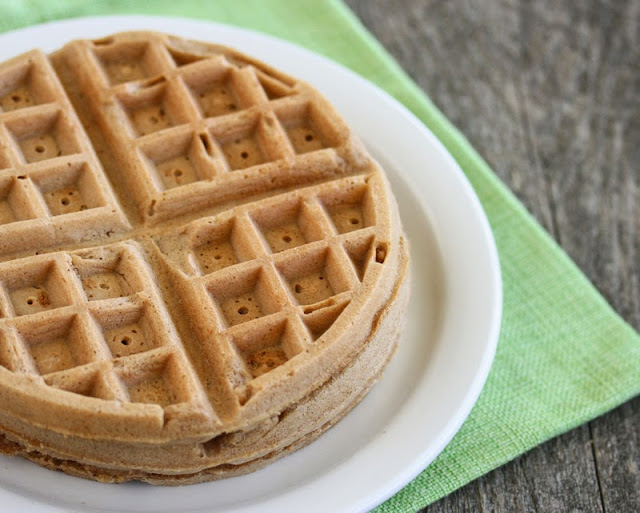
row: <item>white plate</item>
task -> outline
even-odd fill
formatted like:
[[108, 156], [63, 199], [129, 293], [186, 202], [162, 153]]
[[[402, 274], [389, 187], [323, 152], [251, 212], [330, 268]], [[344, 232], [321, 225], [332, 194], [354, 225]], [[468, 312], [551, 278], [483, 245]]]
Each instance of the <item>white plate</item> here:
[[152, 29], [233, 46], [311, 83], [321, 90], [336, 106], [387, 170], [400, 206], [401, 214], [411, 245], [412, 269], [412, 293], [408, 327], [397, 354], [379, 384], [344, 420], [311, 445], [254, 474], [211, 483], [175, 488], [153, 487], [137, 483], [114, 486], [86, 481], [43, 469], [21, 459], [0, 457], [0, 502], [4, 511], [29, 511], [34, 513], [107, 511], [128, 512], [253, 512], [257, 511], [354, 512], [372, 509], [406, 484], [438, 455], [462, 424], [476, 400], [488, 374], [495, 351], [501, 319], [502, 294], [499, 264], [493, 238], [481, 205], [459, 167], [433, 135], [410, 112], [384, 92], [347, 69], [309, 51], [265, 35], [208, 22], [151, 17], [121, 16], [66, 20], [0, 35], [0, 61], [37, 46], [49, 52], [73, 38], [93, 38], [128, 29]]

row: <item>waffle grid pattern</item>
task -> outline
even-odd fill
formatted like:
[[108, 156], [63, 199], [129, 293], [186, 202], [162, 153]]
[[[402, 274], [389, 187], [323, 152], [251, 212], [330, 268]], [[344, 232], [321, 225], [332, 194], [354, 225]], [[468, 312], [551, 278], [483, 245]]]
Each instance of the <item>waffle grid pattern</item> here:
[[[232, 381], [240, 406], [249, 398], [250, 382], [285, 363], [315, 343], [330, 327], [358, 291], [367, 266], [376, 263], [375, 235], [376, 222], [371, 193], [364, 177], [350, 177], [314, 188], [237, 209], [218, 218], [205, 218], [191, 223], [187, 229], [185, 274], [189, 284], [184, 296], [197, 297], [203, 309], [192, 314], [196, 319], [193, 325], [199, 328], [200, 346], [211, 353], [207, 357], [218, 361], [226, 359], [226, 375]], [[174, 262], [181, 257], [173, 255]]]
[[91, 146], [82, 129], [46, 56], [37, 50], [0, 66], [0, 253], [7, 253], [55, 242], [69, 242], [90, 233], [95, 233], [97, 223], [101, 232], [123, 230], [127, 225], [112, 195]]
[[186, 360], [178, 339], [159, 298], [140, 252], [133, 244], [120, 244], [104, 249], [55, 253], [34, 257], [26, 265], [22, 260], [0, 264], [0, 340], [3, 358], [0, 364], [13, 372], [41, 376], [47, 385], [89, 397], [127, 402], [156, 404], [178, 413], [180, 403], [198, 403], [198, 384]]
[[[126, 163], [121, 176], [131, 182], [139, 212], [147, 222], [158, 222], [192, 209], [227, 200], [243, 191], [272, 189], [283, 186], [283, 176], [291, 184], [300, 182], [310, 169], [322, 175], [336, 174], [336, 147], [343, 143], [348, 130], [339, 120], [328, 118], [323, 104], [317, 104], [296, 85], [256, 67], [235, 65], [222, 55], [214, 57], [181, 52], [161, 38], [154, 38], [147, 42], [105, 40], [77, 43], [75, 62], [84, 67], [80, 72], [91, 88], [98, 91], [96, 105], [110, 104], [112, 110], [96, 109], [95, 114], [113, 142], [111, 147], [120, 149], [120, 162]], [[296, 165], [298, 155], [304, 155], [304, 166]], [[198, 189], [183, 186], [198, 183]]]
[[[0, 256], [55, 244], [63, 250], [0, 263], [0, 368], [39, 379], [43, 385], [89, 398], [162, 407], [165, 421], [184, 419], [196, 436], [226, 426], [261, 386], [268, 388], [275, 373], [293, 375], [295, 357], [323, 344], [323, 336], [361, 292], [369, 268], [383, 263], [389, 247], [390, 215], [386, 184], [371, 159], [356, 160], [351, 133], [327, 103], [305, 85], [233, 54], [214, 55], [209, 47], [192, 47], [162, 36], [147, 34], [147, 41], [123, 38], [73, 42], [50, 60], [37, 50], [0, 66]], [[102, 161], [111, 186], [51, 64], [58, 70], [62, 61], [80, 90], [97, 93], [87, 95], [85, 110], [77, 109], [89, 132], [86, 112], [91, 111], [96, 129], [118, 166]], [[170, 291], [162, 282], [167, 269], [179, 275], [181, 284]], [[124, 191], [134, 199], [135, 215], [123, 199], [124, 213], [115, 198]], [[83, 238], [91, 233], [93, 249], [79, 249]], [[113, 244], [107, 235], [114, 230], [121, 241]], [[193, 306], [184, 311], [176, 303]]]

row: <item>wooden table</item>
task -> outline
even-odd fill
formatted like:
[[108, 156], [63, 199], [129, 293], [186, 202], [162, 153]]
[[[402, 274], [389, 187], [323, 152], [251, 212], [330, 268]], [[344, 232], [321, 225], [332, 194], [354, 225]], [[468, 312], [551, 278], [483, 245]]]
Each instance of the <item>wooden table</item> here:
[[[495, 171], [584, 272], [620, 315], [640, 330], [640, 0], [544, 0], [346, 0], [360, 19], [469, 140]], [[636, 398], [610, 413], [544, 444], [423, 510], [427, 512], [589, 512], [620, 513], [640, 511], [640, 398]]]

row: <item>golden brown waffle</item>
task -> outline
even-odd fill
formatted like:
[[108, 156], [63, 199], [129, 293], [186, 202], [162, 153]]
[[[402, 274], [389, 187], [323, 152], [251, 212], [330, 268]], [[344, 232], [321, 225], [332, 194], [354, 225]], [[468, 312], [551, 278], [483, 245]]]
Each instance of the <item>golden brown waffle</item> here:
[[165, 484], [199, 482], [253, 470], [313, 440], [350, 410], [379, 377], [397, 345], [407, 298], [407, 252], [396, 207], [385, 177], [334, 110], [313, 88], [225, 47], [189, 41], [156, 33], [133, 31], [94, 41], [75, 41], [48, 57], [36, 50], [0, 65], [0, 424], [3, 452], [23, 454], [43, 465], [105, 482], [138, 479]]

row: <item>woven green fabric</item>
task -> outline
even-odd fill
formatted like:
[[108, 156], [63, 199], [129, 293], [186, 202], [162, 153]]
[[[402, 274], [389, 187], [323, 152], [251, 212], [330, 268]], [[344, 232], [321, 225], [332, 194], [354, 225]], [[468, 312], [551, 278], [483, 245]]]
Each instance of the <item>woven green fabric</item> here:
[[346, 7], [337, 1], [257, 0], [225, 0], [209, 1], [187, 0], [154, 0], [138, 3], [129, 0], [65, 1], [24, 0], [4, 2], [0, 8], [0, 32], [49, 20], [96, 14], [147, 13], [208, 19], [266, 32], [310, 48], [344, 64], [385, 89], [412, 110], [440, 139], [459, 163], [474, 187], [488, 215], [498, 245], [504, 282], [504, 309], [502, 330], [494, 365], [482, 394], [467, 421], [442, 454], [410, 484], [375, 511], [382, 512], [410, 512], [419, 509], [540, 443], [609, 410], [640, 392], [640, 340], [637, 334], [617, 316], [575, 266], [493, 174], [487, 165], [364, 28]]

